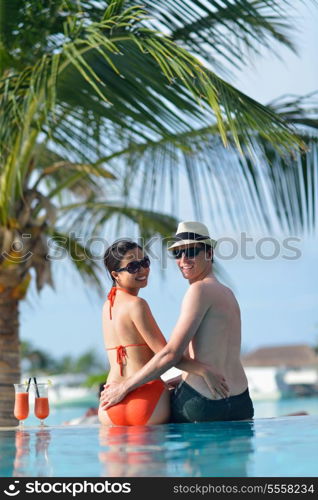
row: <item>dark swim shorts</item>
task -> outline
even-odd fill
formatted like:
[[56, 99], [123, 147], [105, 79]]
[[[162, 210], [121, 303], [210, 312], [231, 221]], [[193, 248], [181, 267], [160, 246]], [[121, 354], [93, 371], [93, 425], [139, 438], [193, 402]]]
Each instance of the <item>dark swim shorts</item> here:
[[170, 422], [174, 423], [191, 422], [218, 421], [226, 421], [252, 419], [254, 415], [254, 410], [252, 401], [250, 397], [248, 389], [241, 394], [218, 400], [213, 400], [206, 397], [201, 394], [184, 381], [182, 381], [173, 392], [171, 398], [171, 413]]

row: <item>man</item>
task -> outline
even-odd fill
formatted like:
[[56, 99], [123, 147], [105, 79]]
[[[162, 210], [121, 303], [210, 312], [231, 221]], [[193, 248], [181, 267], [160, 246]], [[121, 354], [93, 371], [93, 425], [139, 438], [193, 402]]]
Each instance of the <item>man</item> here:
[[216, 392], [212, 395], [206, 381], [201, 376], [183, 372], [181, 382], [172, 394], [171, 405], [171, 422], [184, 422], [226, 420], [240, 420], [251, 419], [254, 414], [253, 405], [249, 395], [247, 379], [240, 360], [241, 331], [240, 308], [232, 291], [217, 280], [213, 272], [213, 250], [217, 242], [210, 238], [207, 227], [203, 223], [193, 222], [181, 222], [178, 227], [176, 236], [177, 240], [170, 248], [184, 278], [188, 280], [190, 285], [184, 297], [179, 319], [166, 346], [159, 352], [139, 371], [121, 384], [110, 384], [101, 395], [102, 406], [106, 409], [119, 402], [131, 391], [148, 381], [156, 379], [168, 369], [177, 364], [185, 352], [192, 358], [206, 364], [224, 375], [229, 389], [229, 397], [223, 398]]

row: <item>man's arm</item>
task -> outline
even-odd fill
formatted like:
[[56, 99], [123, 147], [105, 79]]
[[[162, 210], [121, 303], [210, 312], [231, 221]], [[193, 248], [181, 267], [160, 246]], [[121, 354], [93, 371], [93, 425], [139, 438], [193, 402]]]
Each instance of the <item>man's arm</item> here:
[[[131, 318], [136, 328], [152, 351], [156, 354], [164, 348], [167, 344], [166, 340], [153, 316], [148, 304], [144, 299], [139, 298], [137, 304], [134, 305], [131, 312]], [[188, 349], [186, 349], [176, 367], [184, 371], [201, 376], [205, 373], [205, 364], [190, 358], [189, 355]]]
[[160, 377], [160, 375], [180, 361], [186, 349], [199, 327], [210, 305], [207, 299], [207, 295], [204, 291], [204, 284], [200, 283], [195, 283], [187, 290], [182, 304], [180, 316], [168, 342], [146, 365], [124, 382], [127, 392], [130, 392], [141, 385]]

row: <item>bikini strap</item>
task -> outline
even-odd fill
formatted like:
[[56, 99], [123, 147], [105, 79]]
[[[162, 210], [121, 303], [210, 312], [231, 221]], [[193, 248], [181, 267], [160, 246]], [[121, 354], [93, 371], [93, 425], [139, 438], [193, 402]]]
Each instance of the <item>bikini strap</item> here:
[[110, 348], [106, 348], [106, 350], [112, 350], [116, 349], [117, 351], [117, 362], [120, 366], [120, 375], [123, 376], [123, 371], [124, 361], [126, 361], [127, 355], [126, 347], [137, 346], [144, 346], [148, 345], [145, 343], [141, 343], [143, 344], [131, 344], [124, 346], [125, 345], [121, 345], [114, 347]]
[[108, 301], [109, 299], [110, 304], [109, 311], [110, 319], [112, 319], [112, 307], [113, 307], [116, 295], [116, 294], [118, 290], [123, 291], [129, 294], [130, 292], [124, 288], [118, 287], [112, 287], [110, 291], [107, 296]]

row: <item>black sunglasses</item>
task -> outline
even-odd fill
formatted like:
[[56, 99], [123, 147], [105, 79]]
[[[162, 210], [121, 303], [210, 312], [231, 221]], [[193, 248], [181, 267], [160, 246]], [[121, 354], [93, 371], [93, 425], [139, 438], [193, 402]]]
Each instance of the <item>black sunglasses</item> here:
[[176, 249], [172, 250], [172, 254], [175, 259], [181, 259], [182, 257], [183, 252], [185, 256], [185, 257], [189, 259], [192, 259], [198, 255], [203, 249], [203, 247], [189, 247], [191, 248]]
[[134, 274], [138, 272], [141, 268], [141, 267], [145, 268], [149, 268], [150, 266], [150, 260], [148, 256], [145, 256], [142, 260], [138, 260], [129, 262], [129, 264], [125, 267], [118, 269], [117, 272], [126, 271], [131, 274]]

